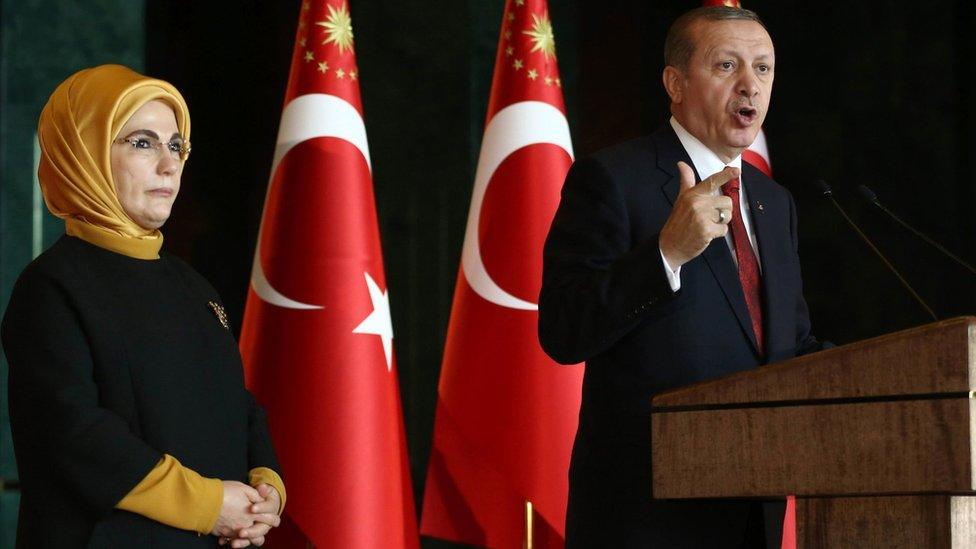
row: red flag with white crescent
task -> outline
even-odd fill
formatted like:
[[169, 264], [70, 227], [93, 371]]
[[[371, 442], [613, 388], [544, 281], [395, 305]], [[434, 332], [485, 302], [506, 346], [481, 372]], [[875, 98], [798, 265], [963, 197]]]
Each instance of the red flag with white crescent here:
[[545, 0], [508, 0], [505, 5], [485, 128], [473, 190], [441, 373], [433, 444], [425, 490], [421, 529], [425, 535], [491, 547], [521, 547], [526, 536], [526, 501], [532, 504], [534, 547], [558, 547], [563, 545], [570, 453], [577, 426], [583, 369], [558, 365], [543, 352], [537, 338], [537, 299], [541, 285], [543, 243], [559, 201], [561, 187], [573, 157], [558, 69], [553, 31]]
[[253, 265], [240, 343], [248, 386], [265, 410], [288, 490], [283, 526], [269, 535], [269, 546], [303, 548], [310, 546], [372, 548], [418, 547], [418, 539], [396, 367], [392, 346], [393, 334], [371, 175], [371, 163], [362, 110], [350, 12], [346, 0], [328, 0], [302, 3], [286, 94]]

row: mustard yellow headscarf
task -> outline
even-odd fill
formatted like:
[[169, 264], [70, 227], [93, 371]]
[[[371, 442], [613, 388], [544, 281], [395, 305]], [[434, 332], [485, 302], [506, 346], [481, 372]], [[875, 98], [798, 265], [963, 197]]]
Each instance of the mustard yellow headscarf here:
[[157, 259], [163, 240], [161, 231], [141, 228], [126, 214], [117, 196], [112, 175], [110, 153], [113, 141], [131, 116], [142, 106], [151, 100], [162, 100], [173, 108], [180, 134], [188, 141], [190, 136], [190, 119], [187, 105], [177, 89], [165, 81], [149, 78], [120, 65], [104, 65], [76, 72], [56, 88], [41, 113], [38, 128], [41, 155], [38, 173], [41, 190], [48, 208], [55, 216], [65, 219], [67, 233], [109, 250], [142, 259]]

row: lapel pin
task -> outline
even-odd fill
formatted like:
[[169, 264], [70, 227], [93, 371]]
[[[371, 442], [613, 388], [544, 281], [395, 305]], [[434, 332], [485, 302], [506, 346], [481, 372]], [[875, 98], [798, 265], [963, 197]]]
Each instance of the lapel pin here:
[[757, 207], [759, 211], [764, 211], [764, 207], [762, 203], [758, 201], [757, 202]]
[[208, 305], [215, 315], [220, 323], [224, 328], [229, 330], [230, 328], [228, 321], [228, 318], [224, 309], [221, 305], [213, 301], [209, 301]]

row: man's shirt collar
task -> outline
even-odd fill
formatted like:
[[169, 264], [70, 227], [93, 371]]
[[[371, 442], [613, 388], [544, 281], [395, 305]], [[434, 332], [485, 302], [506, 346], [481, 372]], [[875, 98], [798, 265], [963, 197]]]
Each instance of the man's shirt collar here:
[[696, 171], [702, 180], [722, 170], [727, 166], [741, 168], [741, 154], [732, 159], [727, 165], [717, 155], [691, 134], [672, 116], [670, 122], [681, 144], [689, 155]]

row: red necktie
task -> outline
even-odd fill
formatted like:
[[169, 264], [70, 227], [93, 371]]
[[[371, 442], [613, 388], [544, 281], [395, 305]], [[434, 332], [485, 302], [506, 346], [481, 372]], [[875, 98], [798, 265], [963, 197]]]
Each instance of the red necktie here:
[[741, 214], [739, 194], [740, 182], [737, 178], [731, 180], [722, 186], [722, 193], [731, 198], [733, 203], [732, 215], [729, 224], [738, 265], [739, 278], [744, 294], [759, 352], [764, 354], [763, 321], [763, 315], [761, 301], [761, 277], [759, 269], [759, 265], [746, 230]]

